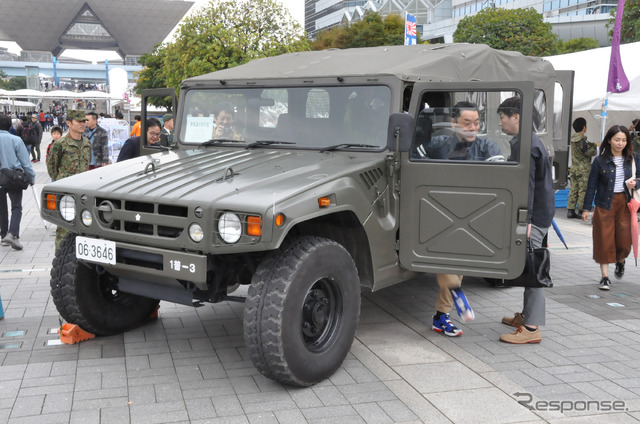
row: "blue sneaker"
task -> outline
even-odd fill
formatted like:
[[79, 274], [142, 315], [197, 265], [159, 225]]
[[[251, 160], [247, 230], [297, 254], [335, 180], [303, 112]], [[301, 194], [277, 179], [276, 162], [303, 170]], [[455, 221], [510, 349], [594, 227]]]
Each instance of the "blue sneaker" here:
[[454, 337], [459, 336], [463, 334], [462, 330], [456, 327], [451, 321], [448, 314], [442, 314], [438, 320], [435, 315], [433, 318], [433, 330], [437, 332], [442, 333], [447, 336]]
[[461, 288], [457, 288], [451, 290], [452, 297], [457, 310], [458, 315], [466, 322], [469, 322], [475, 319], [475, 315], [473, 311], [468, 302], [468, 301]]

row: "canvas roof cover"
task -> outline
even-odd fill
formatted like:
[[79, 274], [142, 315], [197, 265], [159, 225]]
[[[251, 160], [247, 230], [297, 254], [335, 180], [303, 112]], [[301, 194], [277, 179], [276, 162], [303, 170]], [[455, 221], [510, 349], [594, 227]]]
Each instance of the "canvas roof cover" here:
[[387, 46], [339, 50], [335, 49], [307, 52], [291, 53], [254, 60], [244, 65], [207, 74], [186, 80], [187, 83], [199, 83], [223, 80], [286, 79], [320, 77], [379, 76], [395, 76], [403, 80], [422, 81], [467, 81], [474, 80], [495, 81], [505, 80], [534, 79], [534, 73], [545, 79], [555, 74], [552, 65], [541, 58], [528, 57], [516, 52], [510, 52], [495, 50], [485, 45], [461, 44], [444, 44], [437, 45]]

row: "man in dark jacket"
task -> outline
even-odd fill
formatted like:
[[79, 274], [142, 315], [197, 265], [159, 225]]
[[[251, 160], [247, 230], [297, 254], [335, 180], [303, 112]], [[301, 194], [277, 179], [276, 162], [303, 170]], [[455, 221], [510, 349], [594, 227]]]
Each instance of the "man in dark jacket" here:
[[43, 134], [43, 129], [40, 124], [38, 115], [35, 114], [31, 116], [31, 121], [30, 126], [32, 129], [32, 133], [36, 134], [32, 138], [33, 142], [31, 145], [31, 154], [32, 158], [31, 162], [39, 162], [41, 154], [40, 151], [40, 146]]
[[[528, 217], [527, 240], [532, 248], [541, 247], [554, 217], [555, 209], [555, 195], [553, 187], [551, 164], [545, 148], [542, 142], [536, 134], [532, 133], [528, 198]], [[517, 344], [538, 343], [542, 341], [539, 326], [545, 324], [545, 300], [543, 288], [533, 288], [525, 287], [524, 292], [523, 309], [521, 313], [515, 313], [513, 317], [503, 317], [502, 323], [518, 328], [514, 333], [501, 335], [500, 340], [507, 343]], [[527, 158], [519, 158], [520, 146], [520, 121], [521, 101], [519, 97], [512, 97], [502, 102], [497, 111], [500, 116], [500, 125], [503, 132], [514, 137], [509, 142], [512, 148], [509, 161], [527, 160]]]
[[496, 143], [484, 137], [478, 137], [478, 132], [480, 128], [480, 117], [477, 105], [467, 101], [460, 101], [452, 108], [451, 119], [451, 134], [434, 136], [428, 142], [418, 146], [414, 153], [414, 157], [421, 158], [439, 159], [484, 161], [490, 158], [497, 160], [504, 160], [500, 150]]
[[26, 147], [28, 152], [29, 152], [33, 143], [33, 136], [31, 127], [28, 116], [23, 116], [19, 119], [21, 120], [20, 125], [17, 126], [16, 131], [16, 135], [21, 138]]
[[107, 131], [98, 125], [98, 115], [94, 112], [86, 112], [87, 121], [84, 135], [90, 140], [92, 147], [91, 161], [89, 167], [91, 170], [97, 167], [101, 167], [109, 163], [108, 137]]

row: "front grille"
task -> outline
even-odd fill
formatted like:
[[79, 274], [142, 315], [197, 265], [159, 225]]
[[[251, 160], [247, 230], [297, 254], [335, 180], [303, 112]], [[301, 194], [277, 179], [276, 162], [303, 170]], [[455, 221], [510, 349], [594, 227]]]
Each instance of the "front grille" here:
[[114, 199], [102, 197], [96, 199], [95, 205], [97, 210], [96, 216], [102, 224], [112, 230], [172, 239], [176, 239], [186, 230], [188, 214], [188, 207], [157, 203], [128, 200]]

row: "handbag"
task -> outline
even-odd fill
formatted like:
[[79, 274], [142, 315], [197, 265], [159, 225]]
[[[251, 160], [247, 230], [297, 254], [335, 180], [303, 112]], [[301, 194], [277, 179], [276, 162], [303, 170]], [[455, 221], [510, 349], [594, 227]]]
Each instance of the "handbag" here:
[[545, 247], [533, 248], [528, 245], [526, 255], [525, 265], [523, 273], [518, 277], [512, 280], [503, 280], [506, 286], [524, 287], [539, 288], [549, 288], [553, 287], [553, 282], [550, 273], [550, 251]]
[[14, 169], [4, 168], [0, 168], [0, 186], [5, 189], [10, 190], [25, 190], [29, 185], [28, 177], [22, 168], [18, 168]]

